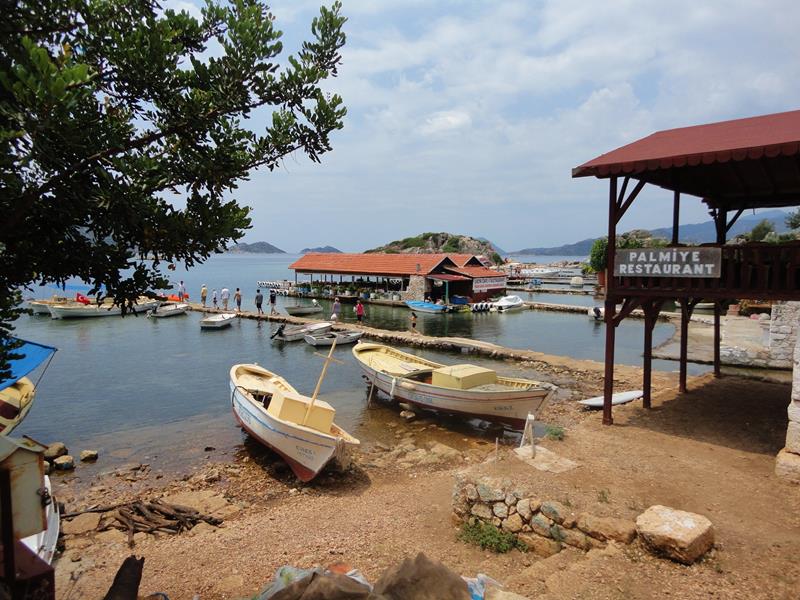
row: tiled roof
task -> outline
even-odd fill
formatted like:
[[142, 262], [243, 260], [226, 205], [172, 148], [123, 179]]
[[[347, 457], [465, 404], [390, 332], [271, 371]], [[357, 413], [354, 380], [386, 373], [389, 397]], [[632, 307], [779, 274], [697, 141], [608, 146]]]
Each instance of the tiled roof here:
[[473, 255], [445, 254], [380, 254], [308, 253], [293, 263], [288, 268], [301, 272], [389, 276], [426, 275], [432, 273], [444, 260], [447, 267], [467, 263]]
[[498, 277], [506, 277], [505, 273], [497, 271], [480, 266], [468, 266], [466, 267], [446, 267], [447, 270], [454, 273], [465, 275], [471, 278]]

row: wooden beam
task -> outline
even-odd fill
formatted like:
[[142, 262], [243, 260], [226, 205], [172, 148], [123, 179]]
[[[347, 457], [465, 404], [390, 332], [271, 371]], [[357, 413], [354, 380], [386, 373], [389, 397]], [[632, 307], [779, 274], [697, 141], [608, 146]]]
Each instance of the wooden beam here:
[[671, 243], [673, 246], [677, 246], [679, 241], [679, 224], [680, 202], [680, 192], [676, 190], [673, 197], [673, 219], [672, 238]]
[[612, 405], [614, 366], [615, 335], [614, 314], [615, 307], [614, 292], [614, 259], [616, 243], [617, 176], [610, 178], [607, 259], [605, 315], [604, 313], [606, 334], [605, 347], [603, 425], [613, 425]]
[[726, 234], [730, 232], [730, 230], [732, 227], [743, 213], [745, 209], [741, 207], [737, 212], [727, 224], [726, 223], [725, 232]]
[[630, 195], [619, 207], [617, 214], [617, 223], [619, 222], [647, 182], [640, 180], [632, 191]]
[[628, 297], [623, 301], [623, 305], [618, 314], [614, 318], [614, 327], [618, 326], [624, 319], [631, 314], [631, 312], [641, 305], [642, 301], [641, 297]]

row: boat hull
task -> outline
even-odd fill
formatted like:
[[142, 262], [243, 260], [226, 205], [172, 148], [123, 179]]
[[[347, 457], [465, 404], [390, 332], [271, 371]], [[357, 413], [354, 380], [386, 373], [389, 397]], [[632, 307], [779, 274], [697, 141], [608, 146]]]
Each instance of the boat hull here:
[[316, 306], [300, 307], [294, 306], [296, 307], [284, 307], [284, 309], [289, 315], [294, 316], [312, 314], [323, 312], [323, 308], [320, 306]]
[[[117, 306], [108, 307], [92, 305], [83, 305], [79, 306], [69, 305], [50, 305], [48, 308], [53, 319], [82, 318], [95, 318], [113, 316], [119, 316], [122, 312], [121, 307]], [[160, 301], [154, 301], [136, 304], [129, 312], [138, 313], [146, 313], [159, 305]]]
[[[201, 319], [200, 324], [201, 329], [220, 329], [231, 326], [235, 319], [235, 315], [214, 315], [214, 316]], [[215, 318], [216, 316], [223, 317], [228, 317], [226, 318]]]
[[284, 328], [284, 333], [280, 335], [276, 335], [275, 339], [287, 342], [302, 340], [306, 335], [310, 335], [322, 333], [329, 331], [332, 327], [332, 323], [324, 322], [319, 323], [312, 323], [307, 325]]
[[18, 425], [22, 422], [30, 410], [35, 398], [35, 388], [32, 381], [26, 377], [22, 377], [16, 382], [0, 392], [0, 435], [8, 435]]
[[52, 495], [52, 489], [49, 477], [45, 474], [44, 479], [44, 486], [51, 498], [45, 509], [46, 530], [19, 540], [42, 560], [51, 565], [57, 546], [60, 527], [60, 516], [57, 503], [55, 499]]
[[434, 314], [442, 314], [448, 311], [445, 305], [438, 305], [430, 302], [418, 301], [406, 301], [405, 303], [411, 310], [419, 312]]
[[309, 344], [315, 346], [332, 346], [335, 338], [337, 346], [341, 345], [354, 343], [360, 339], [364, 332], [340, 332], [332, 335], [318, 335], [308, 334], [304, 336], [304, 340]]

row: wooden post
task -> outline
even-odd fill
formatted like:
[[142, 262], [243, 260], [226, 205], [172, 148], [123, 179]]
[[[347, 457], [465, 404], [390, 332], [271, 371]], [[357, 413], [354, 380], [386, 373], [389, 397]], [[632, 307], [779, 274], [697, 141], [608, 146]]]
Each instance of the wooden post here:
[[721, 342], [720, 327], [721, 305], [721, 301], [714, 301], [714, 377], [717, 378], [721, 377], [721, 367], [720, 348]]
[[681, 310], [680, 339], [679, 381], [679, 391], [683, 393], [687, 392], [687, 373], [688, 351], [688, 328], [690, 316], [689, 303], [689, 298], [680, 298]]
[[679, 242], [679, 223], [680, 201], [680, 192], [676, 190], [674, 193], [673, 206], [673, 221], [672, 240], [671, 242], [673, 246], [677, 246]]
[[655, 309], [654, 303], [651, 301], [643, 305], [644, 317], [644, 342], [643, 365], [643, 407], [648, 409], [651, 408], [651, 388], [652, 354], [652, 332], [655, 322], [655, 316], [653, 313]]
[[302, 425], [305, 425], [310, 414], [311, 410], [314, 405], [329, 364], [333, 359], [333, 353], [336, 346], [336, 340], [335, 338], [332, 344], [328, 355], [324, 362], [322, 370], [309, 404], [303, 419]]
[[605, 317], [606, 338], [605, 343], [604, 397], [603, 414], [603, 425], [613, 425], [612, 407], [614, 364], [615, 331], [614, 316], [615, 307], [614, 288], [614, 263], [615, 257], [616, 235], [617, 177], [610, 177], [609, 202], [608, 237], [607, 252], [607, 270], [608, 274], [606, 284]]

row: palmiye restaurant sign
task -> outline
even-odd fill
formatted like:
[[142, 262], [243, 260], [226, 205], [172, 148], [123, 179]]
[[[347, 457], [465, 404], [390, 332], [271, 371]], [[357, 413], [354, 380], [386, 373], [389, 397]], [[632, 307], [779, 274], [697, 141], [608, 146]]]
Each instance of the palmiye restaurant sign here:
[[721, 274], [721, 249], [710, 247], [682, 247], [678, 248], [649, 248], [616, 250], [615, 256], [614, 275], [625, 277], [668, 277], [691, 278], [719, 278]]

